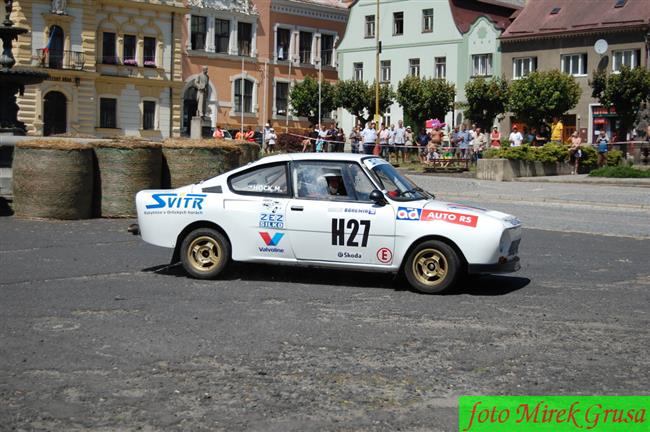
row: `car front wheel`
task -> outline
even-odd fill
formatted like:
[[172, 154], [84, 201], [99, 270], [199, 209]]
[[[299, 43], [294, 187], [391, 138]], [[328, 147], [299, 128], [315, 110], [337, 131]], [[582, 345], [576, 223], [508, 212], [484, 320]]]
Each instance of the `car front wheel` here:
[[230, 245], [227, 239], [219, 232], [213, 229], [207, 228], [199, 228], [190, 232], [183, 240], [181, 247], [181, 261], [184, 268], [191, 276], [200, 279], [214, 279], [224, 270], [230, 258]]
[[448, 244], [435, 240], [431, 240], [423, 242], [416, 246], [408, 256], [404, 269], [405, 275], [408, 281], [414, 289], [421, 292], [430, 294], [441, 293], [452, 288], [458, 277], [460, 266], [460, 261], [455, 251]]

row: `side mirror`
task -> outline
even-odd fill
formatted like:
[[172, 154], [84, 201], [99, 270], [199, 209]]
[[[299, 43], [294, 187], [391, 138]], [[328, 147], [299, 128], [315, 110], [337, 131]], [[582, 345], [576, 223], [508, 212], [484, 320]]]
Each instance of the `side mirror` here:
[[376, 205], [378, 205], [382, 206], [386, 204], [386, 202], [385, 198], [383, 194], [380, 190], [376, 189], [369, 194], [369, 199], [373, 201]]

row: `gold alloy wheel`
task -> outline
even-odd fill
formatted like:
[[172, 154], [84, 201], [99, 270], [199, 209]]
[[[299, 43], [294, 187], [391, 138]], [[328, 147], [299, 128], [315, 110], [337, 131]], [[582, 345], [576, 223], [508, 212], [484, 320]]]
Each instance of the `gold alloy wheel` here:
[[436, 249], [427, 248], [418, 252], [412, 263], [412, 272], [419, 283], [432, 287], [439, 285], [445, 280], [448, 273], [448, 264], [447, 259], [443, 253]]
[[209, 236], [200, 236], [193, 240], [187, 249], [187, 262], [198, 272], [208, 272], [218, 265], [221, 260], [223, 255], [221, 247], [215, 239]]

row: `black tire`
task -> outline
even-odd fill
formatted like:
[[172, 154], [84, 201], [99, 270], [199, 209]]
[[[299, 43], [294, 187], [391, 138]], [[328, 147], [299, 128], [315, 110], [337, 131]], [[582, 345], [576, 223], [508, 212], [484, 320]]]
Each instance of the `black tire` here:
[[452, 247], [443, 242], [435, 240], [429, 240], [418, 244], [411, 252], [407, 258], [404, 268], [404, 273], [410, 285], [416, 290], [423, 293], [432, 294], [442, 293], [453, 288], [457, 282], [460, 272], [460, 260], [457, 254]]
[[182, 241], [180, 251], [180, 256], [182, 264], [187, 273], [193, 277], [199, 279], [214, 279], [222, 272], [230, 260], [231, 249], [230, 244], [223, 234], [211, 228], [199, 228], [190, 232]]

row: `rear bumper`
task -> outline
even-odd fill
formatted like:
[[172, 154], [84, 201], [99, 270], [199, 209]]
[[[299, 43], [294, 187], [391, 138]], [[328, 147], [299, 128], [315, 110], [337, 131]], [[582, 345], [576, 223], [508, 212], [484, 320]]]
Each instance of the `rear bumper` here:
[[509, 260], [502, 263], [490, 264], [468, 264], [468, 273], [472, 274], [483, 273], [510, 273], [518, 271], [521, 267], [520, 264], [520, 260], [518, 256], [516, 256]]

